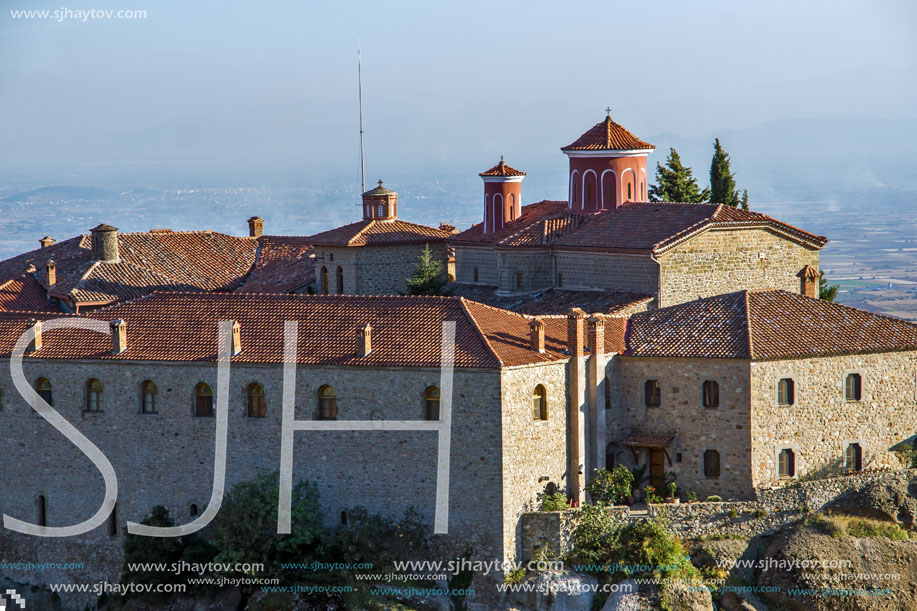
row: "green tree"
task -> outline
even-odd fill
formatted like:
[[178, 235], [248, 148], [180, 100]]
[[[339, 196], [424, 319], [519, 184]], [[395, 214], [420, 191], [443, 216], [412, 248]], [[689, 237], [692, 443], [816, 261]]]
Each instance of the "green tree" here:
[[725, 153], [717, 137], [714, 144], [714, 154], [712, 160], [710, 174], [710, 201], [714, 203], [723, 204], [748, 210], [748, 197], [747, 190], [743, 190], [741, 196], [736, 187], [735, 176], [731, 170], [729, 153]]
[[224, 498], [220, 511], [212, 524], [212, 542], [219, 551], [215, 559], [217, 563], [264, 563], [267, 570], [276, 569], [280, 561], [294, 556], [300, 558], [318, 542], [322, 534], [322, 520], [317, 485], [307, 481], [300, 481], [293, 487], [291, 501], [291, 534], [277, 534], [279, 476], [277, 471], [261, 475], [253, 481], [240, 482], [233, 487]]
[[666, 202], [699, 203], [709, 201], [711, 193], [709, 189], [700, 189], [690, 167], [683, 166], [680, 157], [674, 148], [670, 148], [670, 153], [666, 161], [666, 165], [662, 166], [657, 161], [656, 178], [656, 183], [649, 188], [649, 197], [651, 202]]
[[407, 295], [419, 295], [432, 296], [449, 294], [445, 287], [449, 281], [444, 269], [443, 262], [433, 257], [428, 244], [418, 259], [411, 277], [406, 279], [408, 290]]
[[833, 302], [837, 295], [839, 289], [839, 285], [829, 285], [823, 271], [820, 271], [819, 276], [819, 298], [824, 300]]
[[595, 470], [595, 477], [585, 488], [594, 502], [610, 504], [621, 503], [631, 494], [634, 481], [634, 474], [626, 467], [620, 464], [609, 470], [603, 468]]

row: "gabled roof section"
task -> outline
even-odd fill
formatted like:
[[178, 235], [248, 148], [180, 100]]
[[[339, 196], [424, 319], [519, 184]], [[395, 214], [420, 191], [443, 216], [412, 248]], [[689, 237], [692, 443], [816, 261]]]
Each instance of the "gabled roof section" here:
[[558, 288], [551, 288], [523, 295], [499, 295], [497, 287], [466, 283], [450, 283], [451, 295], [461, 296], [469, 300], [530, 316], [555, 315], [564, 315], [574, 307], [578, 307], [589, 313], [613, 315], [653, 300], [653, 296], [623, 291], [588, 290], [573, 290]]
[[766, 228], [811, 247], [820, 249], [828, 242], [827, 238], [809, 233], [760, 213], [735, 208], [718, 204], [660, 203], [635, 202], [626, 204], [616, 209], [589, 217], [582, 227], [556, 241], [554, 245], [560, 247], [643, 253], [662, 254], [699, 234], [712, 229], [747, 228]]
[[399, 220], [363, 220], [358, 222], [350, 224], [311, 236], [309, 240], [315, 246], [328, 246], [355, 247], [400, 244], [433, 243], [446, 240], [452, 233], [435, 228]]
[[563, 151], [596, 151], [607, 150], [611, 151], [648, 150], [654, 150], [654, 146], [638, 138], [632, 133], [615, 122], [608, 116], [580, 136], [577, 140], [561, 149]]
[[31, 273], [26, 273], [16, 278], [12, 278], [4, 282], [0, 280], [0, 311], [54, 311], [47, 298], [46, 291]]
[[243, 284], [235, 292], [276, 293], [287, 293], [295, 291], [314, 281], [315, 277], [314, 261], [311, 256], [313, 249], [311, 245], [311, 238], [303, 236], [280, 236], [264, 235], [259, 238], [260, 247], [255, 264], [251, 269]]
[[634, 314], [629, 320], [626, 338], [626, 354], [632, 356], [771, 360], [852, 354], [917, 350], [917, 325], [903, 320], [785, 291], [744, 291], [702, 299], [661, 309]]
[[455, 244], [470, 244], [518, 246], [533, 246], [546, 245], [580, 225], [585, 215], [580, 211], [569, 211], [567, 201], [544, 200], [539, 202], [522, 206], [520, 217], [508, 223], [499, 231], [485, 233], [483, 223], [479, 223], [451, 238]]
[[[112, 355], [110, 338], [102, 334], [75, 329], [44, 330], [42, 347], [34, 358], [61, 359], [138, 360], [183, 362], [216, 360], [218, 322], [231, 319], [240, 322], [242, 351], [231, 360], [241, 363], [282, 363], [284, 321], [298, 320], [299, 340], [298, 363], [352, 366], [388, 366], [439, 367], [443, 321], [456, 321], [456, 368], [496, 368], [566, 360], [566, 319], [562, 317], [545, 318], [547, 352], [541, 353], [529, 349], [529, 317], [454, 297], [339, 296], [202, 292], [198, 293], [157, 293], [90, 313], [86, 318], [108, 321], [121, 319], [127, 323], [127, 350]], [[7, 355], [34, 313], [0, 311], [0, 356]], [[372, 326], [372, 351], [365, 357], [356, 356], [357, 327], [368, 323]], [[606, 332], [608, 349], [619, 349], [623, 342], [623, 319], [609, 319]], [[46, 312], [43, 318], [56, 316]]]

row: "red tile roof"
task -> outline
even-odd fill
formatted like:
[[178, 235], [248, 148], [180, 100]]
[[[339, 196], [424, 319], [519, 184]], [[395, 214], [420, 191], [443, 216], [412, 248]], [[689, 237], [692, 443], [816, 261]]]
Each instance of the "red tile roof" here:
[[523, 314], [533, 316], [566, 314], [572, 307], [578, 307], [589, 313], [614, 314], [629, 308], [653, 300], [652, 296], [622, 291], [548, 289], [524, 295], [497, 295], [497, 287], [466, 283], [453, 283], [449, 285], [452, 295], [461, 296], [467, 299]]
[[76, 304], [105, 304], [138, 297], [156, 291], [186, 291], [190, 290], [231, 291], [250, 281], [252, 285], [246, 290], [287, 292], [308, 283], [312, 274], [311, 261], [306, 259], [309, 249], [308, 238], [283, 236], [239, 237], [208, 231], [176, 232], [166, 230], [118, 234], [120, 260], [116, 262], [100, 262], [92, 260], [90, 235], [82, 235], [42, 248], [0, 262], [0, 282], [18, 278], [30, 269], [41, 275], [49, 259], [57, 263], [57, 283], [48, 289], [52, 295], [73, 300]]
[[626, 354], [631, 356], [705, 358], [729, 358], [763, 360], [913, 350], [917, 350], [917, 325], [898, 319], [784, 291], [744, 291], [712, 297], [656, 310], [634, 314], [628, 324]]
[[316, 246], [330, 246], [355, 247], [398, 244], [431, 243], [443, 241], [451, 237], [451, 233], [439, 229], [398, 220], [364, 220], [314, 235], [310, 237], [311, 243]]
[[674, 435], [659, 435], [631, 434], [622, 441], [622, 445], [632, 447], [644, 447], [657, 448], [666, 446], [674, 440]]
[[569, 145], [562, 147], [561, 151], [594, 150], [633, 150], [654, 149], [654, 146], [641, 140], [620, 125], [613, 121], [609, 116], [602, 121], [598, 123], [583, 134], [575, 141]]
[[48, 301], [46, 293], [44, 289], [31, 273], [26, 273], [19, 277], [10, 279], [4, 282], [0, 282], [0, 311], [20, 310], [35, 311], [51, 311], [55, 310]]
[[718, 204], [658, 203], [627, 203], [616, 209], [587, 217], [586, 222], [576, 230], [555, 241], [554, 245], [560, 248], [566, 247], [631, 252], [650, 252], [659, 255], [706, 230], [722, 228], [766, 228], [815, 248], [822, 248], [827, 242], [827, 238], [809, 233], [760, 213], [743, 210]]
[[[299, 320], [299, 362], [312, 364], [433, 367], [439, 366], [442, 321], [456, 321], [456, 367], [492, 368], [566, 360], [566, 318], [545, 317], [546, 353], [539, 353], [528, 348], [530, 318], [456, 297], [338, 296], [231, 293], [159, 293], [99, 310], [86, 317], [106, 321], [121, 319], [127, 322], [127, 350], [114, 356], [108, 335], [79, 330], [63, 329], [43, 332], [44, 347], [34, 356], [51, 359], [77, 359], [184, 361], [212, 361], [216, 359], [218, 321], [237, 320], [241, 326], [242, 352], [231, 360], [241, 363], [281, 363], [284, 320]], [[0, 312], [0, 355], [7, 355], [33, 314], [20, 312]], [[606, 351], [623, 350], [624, 320], [609, 318], [606, 324]], [[356, 355], [356, 328], [368, 322], [373, 327], [372, 350], [365, 358]]]
[[526, 246], [544, 245], [580, 225], [584, 216], [581, 211], [569, 211], [567, 201], [543, 201], [522, 206], [520, 217], [508, 223], [500, 231], [484, 233], [482, 222], [452, 237], [454, 243], [497, 245]]
[[489, 176], [514, 177], [519, 176], [525, 176], [527, 173], [514, 169], [506, 164], [501, 157], [500, 162], [486, 171], [479, 174], [481, 177]]

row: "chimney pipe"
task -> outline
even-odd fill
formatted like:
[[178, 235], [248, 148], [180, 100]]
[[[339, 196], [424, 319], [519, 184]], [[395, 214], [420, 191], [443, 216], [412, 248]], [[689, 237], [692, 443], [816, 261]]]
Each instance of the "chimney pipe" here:
[[94, 261], [109, 262], [116, 263], [120, 261], [117, 228], [105, 224], [101, 224], [91, 230], [92, 257]]
[[588, 346], [589, 350], [593, 356], [598, 356], [604, 354], [605, 343], [604, 334], [605, 321], [604, 317], [594, 313], [588, 320]]
[[572, 308], [567, 315], [567, 347], [568, 351], [571, 356], [583, 356], [584, 344], [584, 322], [586, 315], [582, 309], [578, 308]]
[[367, 323], [357, 328], [357, 356], [361, 358], [369, 355], [372, 350], [371, 338], [372, 328], [370, 324]]
[[241, 344], [241, 326], [238, 321], [234, 321], [232, 327], [232, 348], [231, 355], [235, 356], [241, 353], [242, 349]]
[[31, 352], [35, 352], [42, 348], [43, 344], [42, 335], [42, 321], [33, 318], [29, 320], [29, 327], [34, 330], [34, 338], [30, 341], [28, 349]]
[[536, 318], [529, 322], [530, 330], [530, 348], [534, 351], [541, 353], [545, 353], [545, 324], [540, 320]]
[[112, 341], [112, 354], [119, 354], [125, 351], [127, 347], [126, 322], [121, 319], [117, 319], [110, 322], [111, 335]]
[[820, 292], [819, 288], [820, 280], [820, 274], [818, 270], [812, 266], [806, 265], [797, 275], [800, 279], [800, 291], [802, 295], [813, 298], [818, 298]]
[[45, 283], [47, 287], [53, 287], [56, 283], [56, 263], [53, 259], [46, 262], [45, 279]]
[[41, 247], [42, 248], [46, 248], [52, 246], [55, 242], [55, 240], [49, 236], [45, 236], [39, 240]]
[[261, 237], [263, 233], [263, 228], [264, 222], [262, 218], [257, 216], [253, 216], [248, 219], [249, 231], [249, 237]]

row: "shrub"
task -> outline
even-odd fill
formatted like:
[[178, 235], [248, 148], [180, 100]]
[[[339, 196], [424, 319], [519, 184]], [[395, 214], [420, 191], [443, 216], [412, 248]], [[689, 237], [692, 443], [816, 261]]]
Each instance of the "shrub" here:
[[526, 575], [526, 569], [521, 566], [514, 569], [507, 571], [504, 578], [504, 583], [508, 585], [517, 585], [523, 581]]
[[276, 533], [279, 487], [279, 476], [277, 471], [263, 474], [254, 480], [237, 483], [225, 497], [220, 511], [212, 524], [212, 542], [220, 550], [214, 561], [221, 563], [264, 563], [266, 568], [277, 565], [284, 559], [294, 556], [300, 558], [316, 544], [322, 532], [317, 486], [304, 480], [294, 486], [291, 499], [291, 533], [283, 535]]
[[552, 511], [561, 511], [569, 508], [569, 503], [566, 495], [560, 492], [558, 492], [551, 494], [543, 493], [541, 500], [541, 505], [540, 510], [545, 512]]
[[571, 538], [572, 550], [570, 557], [583, 564], [604, 564], [608, 559], [613, 559], [618, 549], [618, 539], [621, 528], [621, 522], [603, 505], [584, 505], [581, 510], [580, 518]]
[[634, 482], [634, 475], [629, 469], [622, 465], [618, 465], [610, 470], [603, 468], [595, 470], [595, 476], [587, 485], [586, 490], [595, 503], [621, 504], [627, 497], [631, 495]]
[[688, 499], [693, 502], [695, 502], [698, 500], [698, 496], [696, 492], [692, 490], [688, 492]]
[[711, 495], [706, 498], [706, 502], [722, 502], [723, 500], [721, 496], [717, 495]]
[[758, 509], [753, 514], [756, 519], [762, 519], [768, 516], [768, 511], [763, 509]]
[[729, 511], [729, 516], [734, 519], [738, 517], [738, 513], [737, 509], [733, 507]]
[[646, 503], [658, 503], [662, 502], [662, 499], [656, 495], [656, 489], [653, 485], [649, 485], [644, 488], [645, 498]]
[[846, 535], [857, 538], [883, 537], [893, 540], [904, 540], [909, 538], [908, 532], [896, 523], [882, 521], [855, 516], [835, 515], [813, 515], [805, 521], [806, 525], [819, 530], [836, 538], [840, 538]]
[[324, 555], [338, 562], [361, 563], [372, 563], [374, 567], [391, 567], [396, 560], [407, 560], [429, 556], [428, 527], [415, 510], [409, 509], [401, 520], [397, 521], [377, 515], [370, 514], [364, 507], [356, 507], [349, 510], [347, 516], [347, 525], [343, 525], [330, 535], [328, 547]]

